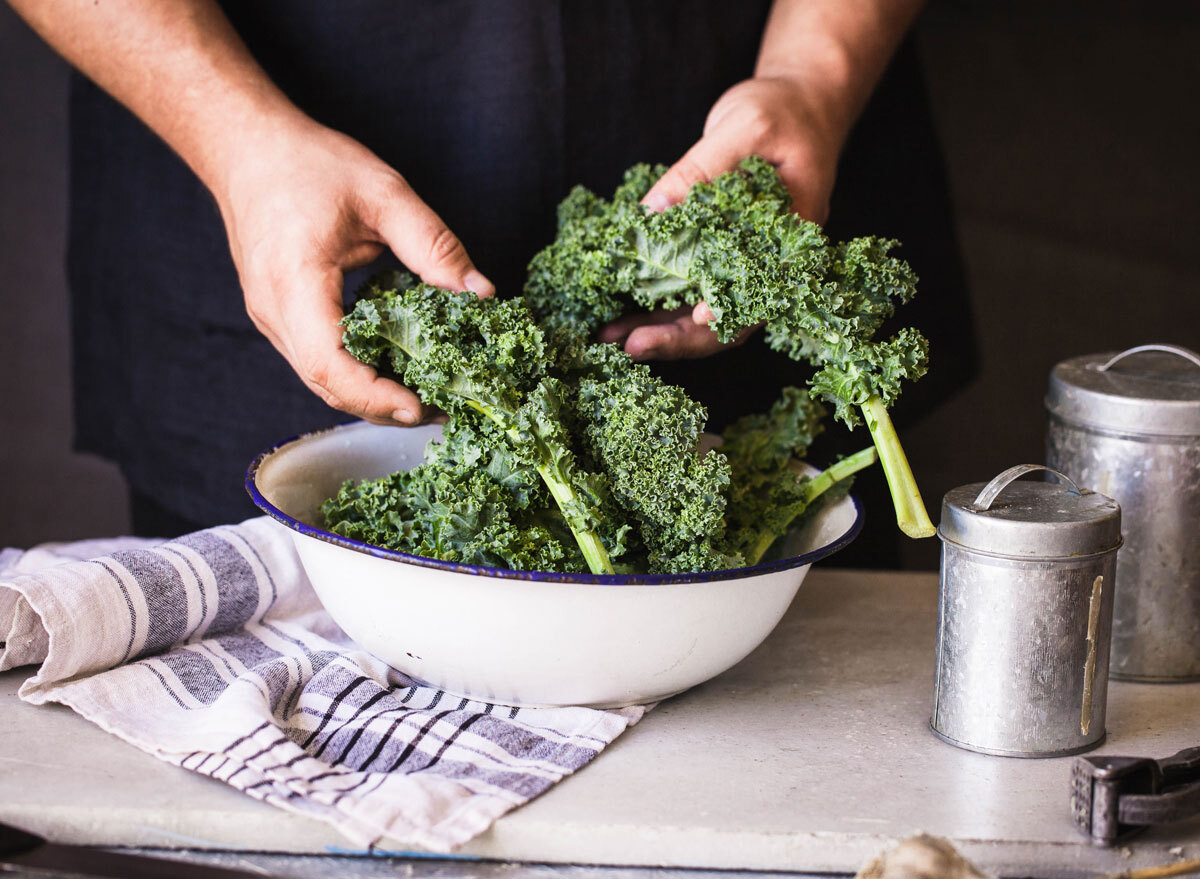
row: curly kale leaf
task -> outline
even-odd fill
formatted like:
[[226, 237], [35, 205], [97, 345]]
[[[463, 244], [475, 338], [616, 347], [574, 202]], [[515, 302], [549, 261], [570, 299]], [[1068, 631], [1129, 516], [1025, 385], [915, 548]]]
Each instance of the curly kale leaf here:
[[877, 450], [892, 496], [899, 528], [911, 537], [928, 537], [935, 533], [888, 410], [900, 393], [902, 380], [916, 380], [926, 374], [929, 344], [915, 329], [902, 329], [888, 340], [875, 340], [875, 332], [893, 314], [896, 304], [908, 302], [915, 290], [916, 276], [906, 263], [888, 254], [895, 242], [885, 239], [861, 238], [839, 245], [822, 282], [807, 289], [784, 313], [767, 322], [767, 343], [797, 359], [807, 359], [819, 368], [810, 380], [810, 389], [834, 406], [836, 418], [851, 427], [865, 420]]
[[731, 340], [747, 327], [755, 326], [783, 312], [794, 298], [824, 272], [828, 257], [827, 242], [819, 226], [789, 213], [789, 197], [772, 166], [759, 159], [744, 162], [742, 169], [693, 186], [683, 202], [661, 213], [643, 212], [629, 222], [622, 239], [624, 261], [633, 275], [632, 298], [644, 308], [673, 308], [705, 301], [715, 316], [711, 325], [723, 341]]
[[861, 345], [839, 358], [827, 360], [809, 381], [813, 392], [834, 404], [836, 418], [851, 426], [861, 423], [858, 412], [873, 399], [878, 400], [884, 407], [899, 394], [902, 380], [919, 378], [925, 373], [928, 355], [928, 342], [912, 329], [903, 329], [889, 340]]
[[587, 563], [561, 515], [556, 515], [546, 486], [536, 473], [520, 464], [513, 453], [460, 419], [447, 425], [440, 440], [427, 445], [424, 461], [418, 467], [373, 480], [349, 481], [321, 507], [328, 528], [338, 534], [407, 553], [470, 564], [526, 570], [588, 571]]
[[925, 372], [925, 347], [920, 335], [908, 329], [884, 345], [872, 340], [878, 328], [915, 293], [916, 277], [906, 262], [889, 254], [897, 242], [868, 236], [833, 246], [818, 226], [790, 212], [790, 196], [774, 168], [759, 157], [750, 157], [737, 170], [693, 186], [685, 200], [661, 213], [650, 212], [637, 202], [659, 173], [637, 165], [610, 202], [578, 187], [561, 206], [558, 238], [532, 260], [526, 298], [542, 326], [588, 333], [622, 314], [630, 300], [645, 308], [673, 308], [705, 301], [714, 316], [711, 326], [727, 342], [749, 327], [766, 323], [768, 344], [790, 356], [828, 369], [818, 391], [835, 407], [835, 416], [851, 427], [860, 422], [855, 409], [874, 395], [890, 407], [899, 393], [900, 378], [917, 379]]
[[900, 379], [916, 380], [923, 376], [927, 365], [927, 343], [917, 331], [906, 328], [885, 343], [874, 340], [875, 331], [893, 314], [897, 304], [908, 302], [915, 293], [916, 277], [907, 263], [888, 254], [897, 242], [869, 237], [838, 244], [822, 282], [808, 286], [803, 297], [796, 297], [786, 309], [767, 323], [766, 336], [769, 345], [795, 359], [805, 359], [821, 367], [810, 386], [835, 408], [835, 418], [852, 427], [861, 422], [856, 410], [873, 397], [879, 397], [887, 407], [893, 404], [900, 391]]
[[587, 334], [625, 311], [631, 280], [620, 257], [618, 242], [632, 221], [644, 211], [638, 202], [667, 168], [642, 164], [630, 168], [611, 200], [606, 200], [578, 185], [558, 207], [558, 233], [554, 242], [534, 256], [529, 265], [524, 297], [539, 323], [548, 329], [567, 329]]
[[[898, 396], [902, 380], [921, 378], [927, 366], [927, 344], [915, 330], [904, 330], [885, 342], [873, 337], [898, 304], [910, 300], [917, 280], [909, 265], [889, 254], [896, 242], [868, 236], [833, 246], [817, 226], [791, 213], [789, 196], [775, 169], [759, 157], [750, 157], [739, 168], [693, 187], [682, 203], [656, 214], [636, 204], [605, 202], [589, 192], [585, 211], [571, 210], [557, 242], [535, 259], [541, 278], [559, 278], [557, 307], [550, 286], [534, 286], [540, 302], [539, 317], [553, 325], [555, 306], [572, 317], [559, 323], [590, 330], [618, 316], [622, 297], [646, 308], [670, 308], [706, 302], [713, 315], [711, 325], [722, 340], [729, 341], [750, 327], [765, 324], [768, 344], [796, 359], [808, 360], [818, 369], [810, 388], [834, 406], [835, 417], [850, 427], [865, 419], [882, 460], [902, 530], [913, 536], [929, 536], [934, 532], [887, 410]], [[601, 272], [588, 272], [592, 264], [604, 266]]]
[[389, 291], [376, 283], [344, 321], [344, 346], [354, 356], [396, 377], [429, 404], [437, 406], [457, 420], [462, 420], [510, 450], [518, 463], [538, 473], [574, 535], [592, 572], [612, 573], [611, 556], [623, 552], [629, 528], [607, 500], [605, 479], [578, 470], [567, 432], [560, 422], [563, 388], [545, 373], [552, 359], [543, 334], [521, 300], [478, 299], [471, 293], [458, 294], [425, 285]]
[[472, 292], [454, 293], [423, 284], [403, 290], [388, 290], [373, 284], [344, 321], [343, 343], [348, 352], [360, 360], [394, 374], [400, 382], [416, 391], [424, 401], [456, 416], [474, 417], [484, 415], [506, 430], [512, 414], [544, 374], [547, 358], [543, 335], [520, 300], [479, 300]]
[[782, 389], [780, 397], [767, 413], [745, 416], [726, 428], [721, 449], [741, 474], [772, 473], [780, 470], [793, 460], [803, 458], [814, 439], [823, 429], [821, 421], [827, 412], [807, 394], [793, 386]]
[[811, 479], [803, 473], [799, 462], [820, 430], [824, 409], [808, 395], [795, 388], [786, 388], [768, 414], [744, 417], [726, 430], [721, 448], [731, 467], [731, 486], [726, 517], [727, 529], [722, 548], [726, 553], [739, 555], [747, 565], [757, 564], [775, 541], [789, 530], [817, 499], [832, 489], [848, 490], [850, 475], [873, 462], [876, 456], [873, 446], [844, 459]]
[[592, 462], [609, 478], [614, 499], [633, 515], [648, 556], [648, 570], [655, 574], [717, 569], [738, 564], [714, 549], [723, 532], [726, 496], [729, 486], [729, 468], [722, 453], [700, 451], [707, 412], [681, 389], [656, 379], [645, 365], [637, 364], [613, 345], [593, 345], [576, 351], [572, 365], [577, 388], [574, 407], [584, 450]]

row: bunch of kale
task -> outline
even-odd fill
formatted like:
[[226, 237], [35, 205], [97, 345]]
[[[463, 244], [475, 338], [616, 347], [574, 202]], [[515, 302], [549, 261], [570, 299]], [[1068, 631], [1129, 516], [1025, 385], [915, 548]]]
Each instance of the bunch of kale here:
[[773, 166], [752, 156], [738, 170], [694, 186], [684, 202], [661, 213], [649, 212], [638, 203], [666, 168], [641, 165], [631, 168], [609, 202], [578, 186], [560, 206], [558, 238], [532, 260], [524, 297], [543, 325], [587, 334], [628, 310], [632, 302], [648, 309], [707, 303], [714, 316], [711, 327], [727, 342], [747, 328], [763, 324], [768, 345], [818, 368], [808, 383], [813, 393], [833, 405], [835, 417], [851, 428], [865, 419], [889, 483], [900, 528], [911, 537], [930, 537], [934, 532], [888, 412], [904, 381], [920, 379], [927, 367], [927, 342], [915, 329], [903, 329], [887, 340], [875, 340], [876, 330], [916, 293], [916, 277], [906, 262], [889, 255], [896, 241], [866, 236], [838, 244], [829, 243], [819, 226], [791, 212], [791, 198]]
[[885, 342], [871, 341], [876, 328], [914, 291], [915, 279], [906, 264], [887, 255], [892, 242], [866, 238], [832, 246], [816, 226], [790, 214], [787, 193], [771, 165], [752, 158], [741, 169], [694, 188], [685, 202], [658, 215], [638, 205], [662, 169], [632, 168], [610, 202], [578, 187], [561, 205], [557, 240], [533, 259], [524, 299], [484, 300], [419, 284], [405, 272], [373, 281], [343, 324], [346, 350], [406, 385], [451, 417], [441, 441], [430, 444], [422, 465], [378, 480], [347, 484], [322, 507], [327, 527], [350, 538], [419, 555], [491, 566], [552, 571], [683, 573], [753, 565], [817, 498], [875, 459], [875, 448], [851, 455], [810, 480], [797, 465], [818, 430], [824, 410], [809, 394], [789, 387], [769, 413], [743, 419], [730, 427], [716, 450], [701, 442], [707, 413], [680, 389], [664, 383], [613, 345], [589, 341], [595, 329], [635, 305], [653, 309], [707, 301], [722, 339], [763, 323], [770, 345], [818, 364], [812, 392], [833, 401], [838, 419], [852, 425], [863, 410], [894, 492], [902, 528], [923, 534], [928, 521], [886, 410], [905, 379], [924, 373], [925, 341], [910, 329]]
[[377, 545], [434, 558], [525, 570], [678, 573], [752, 565], [818, 495], [875, 458], [872, 454], [851, 456], [814, 480], [799, 475], [794, 466], [819, 428], [820, 405], [791, 388], [768, 415], [743, 419], [730, 429], [724, 449], [703, 451], [705, 410], [678, 388], [661, 381], [613, 345], [589, 342], [583, 334], [560, 329], [550, 334], [536, 322], [523, 300], [481, 299], [416, 283], [410, 275], [397, 273], [372, 283], [345, 321], [344, 342], [351, 354], [401, 381], [450, 416], [441, 441], [431, 443], [420, 466], [379, 479], [348, 483], [322, 507], [327, 527], [340, 534]]

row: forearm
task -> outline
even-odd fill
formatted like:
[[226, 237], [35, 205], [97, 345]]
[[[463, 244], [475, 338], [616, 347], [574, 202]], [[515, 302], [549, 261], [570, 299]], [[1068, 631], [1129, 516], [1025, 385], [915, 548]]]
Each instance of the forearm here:
[[206, 0], [104, 0], [90, 3], [77, 0], [8, 0], [16, 10], [39, 35], [72, 64], [128, 108], [169, 144], [214, 192], [222, 188], [237, 154], [250, 138], [265, 136], [282, 126], [303, 124], [306, 120], [259, 67], [216, 3]]
[[806, 95], [820, 103], [819, 109], [832, 136], [844, 141], [893, 54], [923, 6], [925, 0], [775, 0], [766, 26], [755, 71], [756, 77], [784, 79], [802, 85]]

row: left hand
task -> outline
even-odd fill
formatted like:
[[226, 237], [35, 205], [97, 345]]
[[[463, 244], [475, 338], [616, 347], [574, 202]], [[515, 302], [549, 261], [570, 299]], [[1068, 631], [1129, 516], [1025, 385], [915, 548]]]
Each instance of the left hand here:
[[[755, 77], [734, 85], [716, 103], [708, 115], [701, 139], [680, 158], [647, 193], [642, 203], [659, 212], [682, 200], [692, 185], [736, 168], [743, 159], [756, 153], [775, 165], [793, 198], [793, 210], [806, 219], [821, 223], [827, 218], [841, 142], [840, 127], [802, 83], [786, 77]], [[721, 343], [708, 325], [712, 315], [705, 302], [692, 308], [628, 315], [604, 327], [598, 336], [602, 341], [624, 343], [625, 350], [635, 359], [675, 359], [707, 356], [743, 342], [753, 330], [745, 331], [731, 343]]]

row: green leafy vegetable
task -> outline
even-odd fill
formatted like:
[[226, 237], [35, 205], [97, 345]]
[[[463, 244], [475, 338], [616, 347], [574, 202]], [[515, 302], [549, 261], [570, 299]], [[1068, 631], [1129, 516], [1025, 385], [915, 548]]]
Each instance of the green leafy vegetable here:
[[586, 347], [575, 363], [575, 411], [579, 428], [578, 436], [585, 455], [609, 478], [615, 500], [632, 513], [649, 557], [648, 566], [652, 571], [678, 573], [732, 566], [713, 546], [723, 532], [729, 468], [723, 455], [698, 453], [707, 416], [703, 407], [688, 397], [680, 388], [664, 383], [612, 345], [595, 345]]
[[[565, 387], [548, 373], [549, 356], [543, 335], [520, 300], [478, 300], [472, 293], [453, 293], [421, 284], [411, 286], [411, 276], [397, 275], [391, 279], [396, 289], [385, 289], [387, 283], [376, 283], [345, 320], [344, 345], [353, 356], [391, 374], [418, 393], [424, 401], [475, 427], [483, 450], [503, 449], [517, 464], [537, 472], [576, 540], [591, 571], [613, 573], [611, 556], [622, 552], [628, 527], [610, 500], [606, 478], [578, 468], [563, 417]], [[446, 491], [430, 492], [431, 503], [445, 498]], [[498, 505], [483, 506], [489, 513], [499, 511]]]
[[[423, 285], [404, 271], [371, 283], [344, 322], [344, 344], [350, 353], [403, 383], [451, 417], [441, 440], [430, 444], [423, 463], [409, 471], [345, 486], [322, 506], [327, 526], [346, 536], [407, 552], [481, 565], [569, 572], [694, 572], [757, 564], [775, 542], [820, 500], [846, 491], [852, 475], [878, 458], [889, 481], [902, 530], [917, 537], [933, 531], [888, 413], [904, 382], [925, 374], [926, 341], [910, 328], [878, 341], [877, 330], [915, 291], [916, 278], [906, 263], [890, 254], [896, 242], [871, 237], [833, 244], [818, 226], [791, 214], [788, 192], [769, 163], [752, 157], [738, 170], [694, 187], [684, 202], [659, 214], [644, 210], [639, 201], [665, 169], [635, 165], [609, 201], [578, 187], [560, 204], [558, 237], [531, 260], [524, 299], [484, 300]], [[807, 392], [788, 387], [770, 412], [741, 419], [713, 447], [704, 434], [707, 413], [681, 389], [664, 383], [613, 345], [590, 342], [591, 333], [631, 308], [670, 308], [707, 302], [714, 329], [724, 341], [760, 324], [770, 346], [816, 367]], [[827, 413], [818, 398], [830, 403], [835, 418], [851, 427], [865, 421], [875, 444], [810, 477], [800, 463]]]
[[[380, 479], [348, 483], [322, 506], [327, 526], [345, 536], [419, 555], [483, 565], [558, 571], [681, 573], [742, 566], [765, 550], [833, 479], [811, 480], [797, 476], [795, 457], [803, 454], [816, 428], [818, 409], [806, 396], [791, 388], [766, 420], [740, 422], [727, 437], [728, 450], [705, 450], [705, 408], [612, 345], [592, 343], [571, 328], [543, 332], [520, 301], [485, 300], [415, 284], [409, 276], [396, 275], [371, 285], [344, 323], [347, 350], [400, 380], [452, 416], [441, 440], [430, 445], [417, 468]], [[763, 519], [763, 501], [772, 497], [784, 504]], [[734, 490], [731, 467], [748, 483]]]
[[901, 381], [921, 378], [927, 367], [927, 344], [917, 331], [905, 328], [886, 341], [874, 339], [877, 329], [915, 292], [916, 276], [905, 262], [890, 255], [895, 241], [868, 237], [831, 245], [818, 226], [790, 213], [790, 198], [772, 165], [754, 156], [734, 171], [694, 186], [683, 203], [657, 214], [636, 205], [660, 172], [643, 165], [633, 168], [610, 203], [579, 187], [564, 202], [557, 239], [533, 259], [525, 297], [543, 325], [592, 331], [621, 313], [621, 300], [649, 308], [670, 308], [705, 301], [714, 315], [712, 326], [722, 340], [731, 340], [748, 327], [764, 324], [768, 344], [795, 359], [810, 361], [817, 369], [809, 384], [813, 392], [834, 406], [834, 416], [851, 428], [865, 420], [888, 478], [901, 530], [913, 537], [929, 536], [935, 533], [888, 412], [900, 392]]
[[746, 416], [726, 429], [721, 450], [728, 458], [731, 468], [731, 487], [724, 548], [727, 553], [741, 556], [745, 564], [752, 565], [760, 561], [766, 552], [817, 499], [833, 488], [848, 489], [848, 477], [877, 460], [874, 447], [869, 447], [839, 461], [818, 475], [811, 477], [804, 474], [800, 460], [820, 430], [824, 409], [809, 396], [795, 388], [787, 388], [768, 414]]

